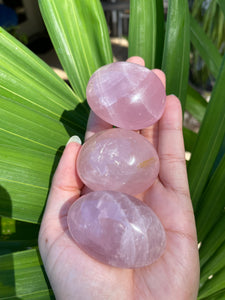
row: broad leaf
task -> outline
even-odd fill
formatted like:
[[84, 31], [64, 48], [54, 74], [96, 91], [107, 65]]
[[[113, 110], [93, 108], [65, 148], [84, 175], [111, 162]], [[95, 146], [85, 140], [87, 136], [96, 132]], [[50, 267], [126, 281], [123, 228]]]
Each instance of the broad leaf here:
[[56, 163], [59, 158], [55, 154], [50, 154], [37, 151], [29, 150], [25, 148], [21, 148], [1, 146], [0, 151], [0, 172], [1, 176], [0, 199], [1, 197], [0, 206], [0, 215], [14, 218], [14, 219], [26, 221], [34, 223], [38, 223], [40, 220], [47, 195], [52, 174], [55, 168]]
[[77, 134], [82, 137], [84, 134], [88, 112], [87, 107], [81, 103], [81, 99], [75, 95], [69, 87], [55, 74], [51, 68], [15, 39], [1, 28], [0, 33], [0, 127], [1, 134], [0, 137], [0, 164], [1, 192], [0, 215], [11, 217], [21, 220], [25, 220], [31, 222], [38, 222], [41, 215], [48, 190], [50, 181], [50, 175], [54, 167], [54, 163], [58, 158], [62, 151], [61, 147], [65, 145], [70, 135]]
[[204, 117], [207, 105], [207, 103], [205, 99], [193, 88], [189, 85], [188, 88], [187, 94], [186, 105], [185, 109], [190, 113], [191, 113], [193, 117], [194, 117], [201, 123]]
[[17, 239], [11, 240], [4, 240], [0, 239], [0, 255], [11, 254], [11, 253], [25, 250], [30, 249], [34, 247], [37, 247], [37, 238], [33, 240], [24, 239], [26, 240], [15, 240]]
[[0, 29], [0, 128], [1, 133], [0, 140], [0, 144], [7, 144], [29, 148], [50, 153], [55, 153], [60, 146], [66, 142], [70, 134], [78, 134], [82, 136], [84, 133], [88, 110], [80, 98], [76, 96], [63, 80], [58, 77], [51, 68], [36, 56], [32, 52], [2, 29]]
[[217, 4], [218, 3], [220, 7], [223, 12], [223, 13], [225, 17], [225, 4], [224, 0], [217, 0]]
[[[223, 289], [219, 291], [210, 295], [210, 296], [202, 298], [200, 299], [207, 300], [224, 300], [225, 289]], [[198, 297], [197, 299], [199, 299]]]
[[[49, 117], [20, 104], [16, 101], [0, 96], [0, 119], [1, 133], [0, 140], [1, 144], [15, 145], [18, 147], [25, 147], [46, 153], [55, 154], [60, 146], [64, 145], [68, 139], [70, 134], [78, 134], [82, 136], [85, 128], [85, 121], [83, 121], [83, 129], [81, 125], [77, 128], [62, 123]], [[67, 113], [62, 111], [62, 115]]]
[[[24, 222], [17, 221], [13, 219], [4, 217], [0, 217], [0, 255], [25, 250], [29, 248], [37, 246], [37, 239], [40, 226], [35, 224]], [[2, 196], [2, 189], [0, 186], [0, 200], [4, 199], [4, 193]]]
[[225, 279], [224, 281], [225, 275], [225, 268], [222, 269], [222, 270], [215, 274], [214, 274], [212, 278], [207, 281], [199, 291], [198, 299], [202, 299], [222, 290], [225, 290]]
[[203, 285], [207, 280], [209, 276], [216, 273], [222, 269], [225, 269], [225, 255], [224, 257], [225, 249], [225, 241], [221, 246], [207, 262], [201, 269], [201, 273], [200, 284]]
[[216, 159], [214, 163], [213, 170], [212, 168], [212, 173], [214, 173], [214, 172], [218, 166], [221, 161], [221, 160], [223, 157], [225, 153], [225, 136], [224, 138], [218, 154]]
[[[214, 256], [214, 254], [225, 241], [225, 234], [224, 236], [225, 228], [225, 215], [223, 212], [223, 215], [219, 220], [213, 227], [209, 233], [207, 235], [203, 241], [200, 248], [199, 252], [200, 260], [200, 264], [201, 268], [204, 267], [209, 259]], [[208, 214], [207, 217], [205, 224], [210, 220], [210, 214]]]
[[189, 129], [188, 129], [184, 127], [183, 128], [183, 132], [185, 148], [186, 151], [192, 152], [192, 151], [197, 139], [197, 134]]
[[0, 299], [25, 299], [29, 300], [34, 299], [40, 300], [55, 299], [53, 293], [50, 288], [50, 286], [46, 278], [46, 275], [43, 269], [40, 256], [37, 250], [26, 250], [28, 251], [17, 252], [17, 253], [0, 256]]
[[58, 77], [52, 69], [16, 39], [1, 28], [0, 29], [0, 93], [2, 97], [9, 98], [27, 106], [28, 107], [52, 117], [53, 118], [60, 119], [63, 110], [67, 110], [74, 109], [77, 104], [82, 102], [82, 100], [72, 92], [72, 91], [60, 77]]
[[69, 0], [65, 1], [59, 0], [39, 0], [40, 9], [48, 31], [56, 52], [74, 90], [82, 99], [86, 99], [86, 88], [88, 80], [94, 71], [103, 65], [112, 62], [112, 53], [107, 25], [101, 4], [99, 0], [81, 0], [83, 1]]
[[[2, 182], [1, 194], [5, 197], [1, 201], [0, 214], [18, 219], [37, 223], [40, 219], [49, 186], [51, 173], [54, 169], [54, 165], [70, 135], [78, 134], [82, 139], [84, 134], [88, 112], [87, 106], [82, 103], [84, 99], [84, 88], [81, 96], [76, 96], [68, 86], [54, 73], [52, 69], [43, 62], [30, 51], [7, 33], [1, 29], [0, 34], [0, 80], [1, 104], [0, 115], [1, 135], [0, 144], [18, 148], [14, 153], [7, 148], [1, 147], [2, 155], [0, 178]], [[74, 16], [70, 14], [78, 9], [75, 18], [81, 18], [82, 25], [87, 27], [87, 17], [91, 20], [99, 21], [98, 26], [89, 26], [85, 34], [79, 37], [92, 49], [91, 54], [89, 50], [88, 66], [86, 61], [88, 51], [84, 50], [80, 58], [74, 47], [80, 51], [81, 47], [77, 47], [72, 38], [62, 56], [67, 58], [67, 65], [72, 73], [74, 64], [69, 65], [71, 57], [67, 54], [72, 53], [76, 56], [77, 64], [83, 68], [80, 75], [85, 77], [85, 83], [93, 71], [103, 63], [111, 62], [111, 50], [109, 42], [105, 37], [107, 28], [103, 16], [101, 18], [101, 7], [98, 1], [87, 1], [80, 6], [80, 2], [73, 2], [73, 9], [60, 1], [52, 1], [55, 11], [50, 8], [51, 1], [46, 1], [42, 6], [43, 14], [50, 14], [53, 19], [59, 22], [62, 26], [60, 30], [63, 34], [63, 26], [67, 27], [67, 23], [62, 25], [58, 19], [57, 9], [61, 10], [60, 15], [71, 21]], [[82, 27], [71, 26], [72, 36], [77, 34]], [[34, 165], [30, 168], [26, 167], [27, 160]], [[76, 85], [80, 86], [81, 82], [76, 78]], [[99, 52], [98, 56], [94, 55], [94, 50]], [[101, 48], [101, 40], [106, 44]], [[40, 173], [38, 167], [39, 163], [42, 170]], [[71, 33], [67, 32], [67, 37]]]
[[164, 43], [165, 33], [165, 22], [164, 5], [164, 1], [162, 0], [156, 0], [156, 10], [157, 22], [156, 29], [157, 27], [156, 42], [156, 47], [155, 64], [155, 68], [157, 68], [161, 69], [163, 56]]
[[138, 56], [142, 57], [145, 61], [145, 66], [151, 69], [154, 68], [155, 64], [156, 44], [157, 23], [156, 6], [156, 0], [148, 0], [150, 1], [142, 0], [131, 0], [130, 3], [129, 40], [129, 46], [128, 53], [129, 57], [132, 56]]
[[16, 221], [12, 219], [3, 217], [0, 217], [0, 237], [3, 236], [9, 236], [13, 235], [16, 231]]
[[224, 186], [225, 178], [225, 154], [219, 165], [207, 184], [207, 186], [201, 196], [196, 214], [196, 224], [198, 233], [199, 241], [204, 240], [208, 233], [218, 220], [220, 216], [224, 213], [224, 208], [225, 202], [224, 198], [225, 192], [225, 184]]
[[188, 0], [171, 0], [169, 2], [167, 19], [165, 40], [163, 57], [162, 70], [166, 73], [167, 83], [167, 87], [166, 89], [168, 94], [175, 94], [181, 101], [183, 110], [184, 112], [187, 90], [187, 86], [189, 74], [189, 55], [190, 51], [189, 22], [189, 15]]
[[214, 76], [216, 78], [218, 74], [220, 66], [222, 62], [222, 58], [218, 50], [211, 40], [206, 34], [197, 21], [190, 15], [190, 35], [191, 41], [197, 50], [199, 51], [200, 55]]
[[188, 166], [188, 171], [190, 190], [194, 208], [196, 209], [202, 193], [209, 176], [223, 140], [225, 133], [225, 108], [224, 93], [225, 71], [225, 56], [214, 88], [212, 94], [211, 99], [208, 105], [204, 119], [201, 127], [196, 144], [192, 153], [191, 159]]

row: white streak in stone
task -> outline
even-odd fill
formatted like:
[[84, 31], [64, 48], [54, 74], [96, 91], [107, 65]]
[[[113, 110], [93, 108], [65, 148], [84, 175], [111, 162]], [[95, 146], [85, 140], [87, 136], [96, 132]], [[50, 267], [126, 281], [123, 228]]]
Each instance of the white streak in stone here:
[[150, 264], [158, 258], [162, 253], [165, 247], [165, 233], [157, 217], [147, 205], [131, 196], [117, 192], [105, 191], [92, 192], [82, 197], [73, 204], [68, 213], [68, 225], [71, 235], [78, 244], [85, 252], [101, 262], [117, 267], [124, 268], [135, 268], [145, 266]]
[[117, 102], [117, 98], [112, 97], [108, 97], [104, 96], [105, 97], [100, 97], [99, 100], [100, 105], [104, 106], [105, 107], [109, 107], [113, 105]]

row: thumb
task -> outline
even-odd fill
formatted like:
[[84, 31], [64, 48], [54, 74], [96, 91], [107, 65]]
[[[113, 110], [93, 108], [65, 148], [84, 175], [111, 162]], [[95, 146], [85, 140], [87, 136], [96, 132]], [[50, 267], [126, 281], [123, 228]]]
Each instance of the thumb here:
[[76, 166], [76, 162], [79, 151], [81, 147], [81, 139], [77, 136], [73, 136], [68, 142], [65, 148], [57, 168], [53, 178], [51, 187], [48, 198], [46, 207], [45, 214], [46, 215], [54, 217], [58, 216], [60, 211], [62, 207], [68, 199], [75, 198], [75, 199], [79, 197], [81, 189], [83, 185], [77, 173]]

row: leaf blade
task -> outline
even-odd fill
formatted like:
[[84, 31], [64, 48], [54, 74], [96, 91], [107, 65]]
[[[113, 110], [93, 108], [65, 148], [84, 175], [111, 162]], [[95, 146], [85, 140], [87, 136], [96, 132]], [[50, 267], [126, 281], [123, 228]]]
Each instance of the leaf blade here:
[[[88, 108], [86, 104], [82, 103], [82, 99], [75, 95], [65, 82], [58, 77], [51, 68], [37, 57], [32, 52], [1, 28], [0, 30], [0, 141], [1, 164], [0, 175], [2, 186], [1, 193], [4, 197], [0, 204], [0, 214], [2, 215], [29, 222], [38, 223], [40, 219], [47, 195], [52, 170], [62, 151], [62, 146], [65, 145], [71, 135], [77, 134], [82, 138], [84, 135], [88, 113]], [[26, 167], [28, 161], [33, 162], [34, 166], [33, 170]], [[44, 168], [40, 173], [37, 162]], [[47, 164], [43, 163], [43, 159], [47, 159]], [[18, 167], [18, 162], [24, 162]]]
[[[224, 185], [225, 179], [225, 155], [224, 155], [219, 165], [208, 182], [207, 181], [207, 186], [204, 191], [199, 201], [198, 209], [196, 215], [196, 224], [198, 235], [200, 241], [204, 240], [207, 236], [209, 232], [215, 225], [218, 220], [224, 212], [224, 201], [225, 189]], [[208, 214], [210, 210], [210, 215]]]
[[225, 17], [225, 2], [222, 0], [217, 0], [217, 4], [218, 3], [220, 7], [223, 12], [223, 13]]
[[197, 134], [189, 129], [188, 129], [184, 127], [183, 128], [183, 132], [185, 148], [186, 151], [192, 152], [192, 151], [197, 139]]
[[162, 68], [166, 75], [167, 81], [167, 85], [166, 89], [168, 94], [175, 94], [180, 100], [184, 112], [187, 90], [187, 86], [189, 74], [189, 56], [190, 50], [189, 17], [189, 13], [188, 2], [185, 0], [171, 0], [169, 2], [164, 47]]
[[198, 299], [203, 299], [206, 297], [208, 297], [213, 294], [221, 291], [225, 289], [225, 283], [224, 279], [225, 275], [225, 268], [224, 268], [212, 276], [214, 277], [213, 278], [207, 281], [199, 291]]
[[191, 196], [192, 198], [194, 208], [196, 211], [199, 200], [209, 176], [224, 137], [225, 133], [225, 104], [223, 100], [223, 89], [225, 78], [225, 57], [224, 57], [215, 87], [214, 87], [210, 102], [209, 103], [207, 109], [198, 137], [195, 147], [192, 153], [191, 159], [188, 166], [188, 173]]
[[156, 46], [156, 27], [157, 23], [156, 18], [157, 18], [156, 13], [156, 0], [150, 0], [148, 1], [144, 0], [130, 0], [130, 12], [129, 35], [129, 43], [128, 56], [138, 56], [142, 57], [145, 61], [145, 66], [151, 69], [154, 68], [155, 64]]
[[8, 299], [16, 298], [17, 299], [54, 299], [54, 295], [46, 278], [47, 278], [42, 266], [40, 256], [37, 250], [33, 249], [34, 250], [28, 250], [6, 255], [0, 256], [0, 294], [1, 298]]
[[205, 62], [209, 68], [215, 78], [217, 77], [222, 61], [222, 58], [218, 50], [211, 40], [206, 34], [204, 31], [195, 19], [190, 15], [190, 35], [191, 41], [195, 47], [199, 52], [202, 58]]
[[189, 85], [188, 87], [186, 103], [186, 107], [185, 107], [188, 112], [192, 114], [192, 116], [196, 118], [199, 122], [203, 122], [202, 121], [204, 117], [207, 105], [207, 103], [203, 97], [193, 88]]
[[161, 69], [163, 57], [164, 40], [165, 36], [165, 25], [164, 6], [164, 1], [162, 0], [157, 0], [156, 3], [156, 15], [157, 17], [156, 24], [157, 22], [156, 27], [157, 32], [156, 37], [156, 49], [155, 62], [155, 66], [153, 67]]
[[0, 176], [1, 180], [0, 193], [1, 198], [0, 207], [0, 215], [13, 218], [19, 220], [34, 223], [39, 223], [41, 218], [43, 209], [48, 192], [49, 184], [57, 162], [59, 159], [60, 155], [51, 154], [25, 149], [27, 148], [22, 148], [2, 146], [0, 149]]
[[[36, 131], [42, 139], [46, 138], [44, 133], [45, 129], [40, 129], [41, 123], [45, 124], [47, 128], [52, 126], [52, 130], [62, 133], [68, 139], [67, 131], [62, 128], [71, 127], [76, 133], [76, 128], [84, 134], [86, 119], [87, 121], [88, 110], [80, 98], [76, 96], [63, 80], [58, 77], [50, 67], [41, 60], [28, 49], [5, 31], [0, 28], [0, 86], [1, 116], [0, 120], [2, 133], [1, 138], [1, 142], [7, 144], [12, 142], [18, 146], [22, 139], [30, 140], [30, 136], [23, 137], [22, 126], [20, 133], [16, 132], [20, 129], [19, 123], [15, 126], [16, 122], [14, 118], [21, 122], [21, 118], [25, 119], [23, 123], [33, 115], [33, 120], [38, 119], [40, 122]], [[46, 142], [42, 141], [37, 141], [51, 148], [50, 144], [51, 140]], [[57, 142], [56, 148], [62, 145], [62, 142]], [[30, 126], [26, 126], [25, 129], [28, 130]], [[35, 134], [34, 126], [32, 128]], [[31, 129], [29, 134], [32, 135]]]
[[215, 274], [225, 267], [224, 250], [225, 252], [225, 241], [214, 253], [212, 256], [207, 262], [201, 269], [201, 273], [200, 284], [202, 285], [206, 283], [209, 276], [213, 274]]
[[[96, 0], [85, 0], [81, 2], [72, 0], [64, 1], [57, 0], [53, 1], [39, 0], [39, 4], [41, 13], [57, 54], [73, 88], [80, 98], [84, 100], [86, 96], [86, 86], [89, 79], [93, 72], [102, 65], [112, 62], [112, 52], [106, 22], [100, 1]], [[91, 23], [94, 19], [95, 26]]]
[[223, 214], [222, 216], [216, 224], [212, 227], [210, 231], [207, 235], [202, 242], [202, 244], [199, 251], [200, 263], [201, 269], [205, 265], [206, 265], [208, 261], [214, 254], [219, 247], [224, 243], [225, 239], [224, 233], [225, 227], [225, 215]]

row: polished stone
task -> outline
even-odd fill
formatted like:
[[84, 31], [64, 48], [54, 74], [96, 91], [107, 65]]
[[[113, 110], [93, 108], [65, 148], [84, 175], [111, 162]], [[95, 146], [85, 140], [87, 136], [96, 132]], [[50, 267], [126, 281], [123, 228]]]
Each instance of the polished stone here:
[[166, 237], [164, 229], [159, 219], [151, 209], [143, 202], [133, 197], [119, 192], [107, 191], [98, 191], [89, 193], [76, 200], [69, 210], [67, 219], [70, 234], [79, 247], [90, 256], [102, 263], [121, 268], [137, 268], [149, 265], [156, 261], [163, 253], [166, 245]]
[[77, 161], [77, 169], [79, 176], [85, 185], [86, 185], [92, 190], [109, 190], [120, 191], [131, 195], [135, 195], [145, 191], [152, 185], [158, 175], [159, 169], [159, 160], [158, 155], [154, 147], [148, 140], [138, 133], [124, 129], [118, 128], [113, 128], [98, 133], [94, 135], [85, 142], [79, 153]]
[[89, 81], [86, 92], [87, 100], [92, 110], [103, 120], [115, 126], [122, 128], [133, 130], [137, 130], [145, 128], [157, 122], [161, 117], [164, 111], [166, 95], [164, 86], [156, 74], [147, 68], [139, 65], [127, 62], [116, 62], [102, 67], [93, 74]]

